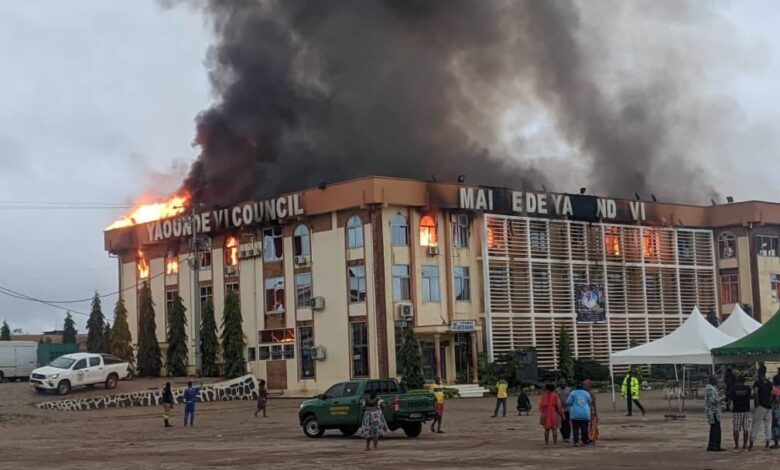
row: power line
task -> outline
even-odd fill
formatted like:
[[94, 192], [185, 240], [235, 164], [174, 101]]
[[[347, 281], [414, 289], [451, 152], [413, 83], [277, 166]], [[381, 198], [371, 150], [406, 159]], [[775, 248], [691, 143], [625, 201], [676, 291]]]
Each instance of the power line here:
[[85, 316], [89, 316], [89, 314], [80, 311], [74, 310], [67, 308], [39, 299], [34, 298], [13, 290], [0, 286], [0, 294], [2, 294], [14, 298], [22, 300], [30, 301], [39, 303], [68, 312], [70, 312]]

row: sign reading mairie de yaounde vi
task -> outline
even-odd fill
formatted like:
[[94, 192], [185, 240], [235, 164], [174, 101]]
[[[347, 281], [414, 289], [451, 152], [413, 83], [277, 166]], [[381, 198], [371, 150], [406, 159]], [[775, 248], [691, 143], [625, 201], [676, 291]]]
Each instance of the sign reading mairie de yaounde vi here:
[[304, 215], [300, 194], [291, 195], [260, 201], [246, 203], [227, 208], [217, 209], [200, 213], [194, 215], [193, 223], [189, 222], [192, 216], [186, 215], [175, 218], [158, 221], [146, 224], [146, 228], [149, 242], [156, 242], [174, 238], [191, 236], [193, 224], [196, 232], [206, 234], [223, 230], [236, 229], [284, 219], [290, 217]]
[[641, 221], [646, 220], [645, 202], [605, 198], [593, 196], [515, 191], [498, 189], [461, 187], [459, 191], [459, 205], [460, 209], [543, 217], [567, 217], [580, 220], [594, 220], [603, 219]]

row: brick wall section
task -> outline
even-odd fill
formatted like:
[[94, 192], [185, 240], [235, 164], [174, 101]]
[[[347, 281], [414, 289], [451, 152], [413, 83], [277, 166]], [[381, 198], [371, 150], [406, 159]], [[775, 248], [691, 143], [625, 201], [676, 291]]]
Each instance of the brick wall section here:
[[380, 378], [389, 378], [387, 328], [387, 316], [385, 282], [383, 228], [382, 212], [381, 209], [375, 209], [370, 211], [369, 217], [373, 233], [374, 273], [374, 286], [376, 317], [377, 347]]

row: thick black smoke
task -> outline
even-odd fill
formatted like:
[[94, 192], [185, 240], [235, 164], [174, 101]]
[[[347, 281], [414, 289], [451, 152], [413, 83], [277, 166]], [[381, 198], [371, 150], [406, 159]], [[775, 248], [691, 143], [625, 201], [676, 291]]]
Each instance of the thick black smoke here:
[[[434, 0], [210, 0], [201, 5], [217, 37], [206, 59], [217, 103], [197, 117], [197, 143], [202, 151], [184, 184], [201, 202], [226, 203], [361, 176], [378, 175], [453, 181], [458, 174], [466, 174], [469, 182], [516, 187], [554, 187], [556, 177], [545, 178], [533, 163], [541, 155], [511, 154], [491, 140], [497, 138], [496, 119], [510, 102], [530, 100], [547, 110], [550, 120], [575, 156], [572, 167], [586, 168], [583, 178], [593, 189], [617, 196], [651, 192], [657, 187], [651, 180], [668, 171], [695, 187], [697, 171], [686, 166], [684, 157], [669, 149], [667, 116], [660, 111], [674, 95], [622, 87], [623, 93], [608, 92], [598, 77], [598, 48], [583, 39], [579, 5], [568, 1]], [[675, 197], [689, 199], [703, 188], [676, 191]]]

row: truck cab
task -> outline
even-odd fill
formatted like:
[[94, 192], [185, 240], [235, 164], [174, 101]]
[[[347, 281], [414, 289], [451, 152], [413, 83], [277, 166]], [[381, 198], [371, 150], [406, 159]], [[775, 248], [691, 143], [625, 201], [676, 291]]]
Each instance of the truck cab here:
[[385, 401], [384, 416], [391, 431], [402, 428], [407, 436], [415, 437], [420, 434], [423, 423], [436, 415], [433, 395], [426, 393], [402, 393], [395, 379], [370, 379], [368, 380], [354, 380], [338, 383], [332, 386], [324, 393], [302, 403], [299, 412], [299, 421], [306, 436], [314, 438], [322, 436], [327, 429], [339, 429], [343, 435], [352, 435], [360, 428], [362, 420], [362, 404], [374, 390]]

